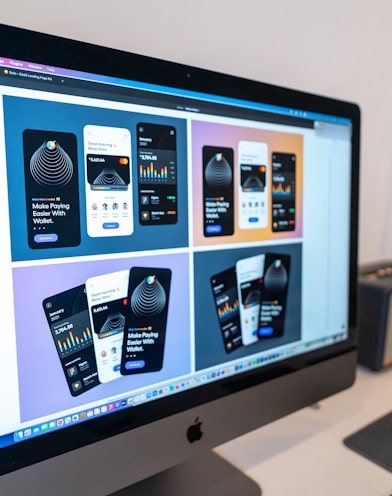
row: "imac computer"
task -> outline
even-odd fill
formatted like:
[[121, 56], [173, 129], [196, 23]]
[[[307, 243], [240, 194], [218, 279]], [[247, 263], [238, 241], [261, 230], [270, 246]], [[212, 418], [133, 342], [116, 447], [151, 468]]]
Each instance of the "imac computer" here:
[[[235, 486], [245, 482], [211, 450], [216, 446], [350, 386], [354, 382], [356, 359], [355, 314], [360, 115], [358, 105], [343, 101], [4, 25], [0, 27], [0, 198], [1, 233], [0, 256], [2, 282], [0, 348], [0, 495], [73, 495], [96, 496], [169, 493], [192, 494], [248, 494]], [[250, 484], [249, 494], [259, 494], [259, 489]]]

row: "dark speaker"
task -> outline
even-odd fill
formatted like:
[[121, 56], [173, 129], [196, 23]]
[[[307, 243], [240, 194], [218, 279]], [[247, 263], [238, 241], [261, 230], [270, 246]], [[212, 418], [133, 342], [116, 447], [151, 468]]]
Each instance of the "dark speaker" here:
[[391, 300], [392, 284], [392, 261], [375, 264], [371, 264], [360, 267], [358, 277], [358, 362], [375, 370], [379, 370], [392, 364], [392, 304]]

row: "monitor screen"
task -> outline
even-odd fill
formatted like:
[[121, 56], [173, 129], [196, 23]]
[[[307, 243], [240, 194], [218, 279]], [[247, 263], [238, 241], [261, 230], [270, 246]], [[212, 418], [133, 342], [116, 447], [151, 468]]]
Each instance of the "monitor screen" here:
[[47, 477], [57, 482], [56, 494], [106, 495], [215, 446], [352, 384], [355, 372], [355, 303], [359, 142], [359, 108], [354, 104], [15, 28], [0, 25], [0, 195], [2, 234], [0, 249], [3, 291], [0, 305], [3, 323], [0, 335], [0, 394], [3, 399], [0, 420], [0, 487], [1, 496], [25, 494], [26, 483], [39, 495], [54, 494]]

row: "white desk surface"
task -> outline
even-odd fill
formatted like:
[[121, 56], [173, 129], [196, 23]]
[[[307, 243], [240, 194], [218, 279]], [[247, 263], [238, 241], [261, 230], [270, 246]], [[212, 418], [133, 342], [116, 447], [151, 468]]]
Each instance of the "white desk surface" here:
[[353, 387], [320, 402], [317, 407], [307, 408], [295, 413], [219, 447], [217, 452], [240, 468], [249, 476], [259, 483], [265, 496], [392, 496], [392, 473], [363, 457], [345, 446], [342, 441], [347, 436], [392, 410], [392, 368], [376, 373], [360, 367]]

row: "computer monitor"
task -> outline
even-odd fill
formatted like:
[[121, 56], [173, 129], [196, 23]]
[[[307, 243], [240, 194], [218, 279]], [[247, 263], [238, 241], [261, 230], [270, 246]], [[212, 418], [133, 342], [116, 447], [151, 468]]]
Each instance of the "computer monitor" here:
[[[141, 479], [150, 484], [154, 475], [168, 469], [158, 486], [161, 493], [169, 479], [180, 489], [178, 475], [185, 474], [188, 495], [195, 486], [189, 479], [197, 463], [197, 481], [208, 484], [213, 467], [211, 448], [350, 386], [356, 377], [355, 308], [360, 110], [356, 104], [2, 25], [0, 29], [0, 156], [0, 195], [2, 235], [0, 254], [2, 281], [0, 349], [0, 492], [1, 496], [36, 494], [42, 496], [132, 494]], [[218, 477], [226, 495], [229, 473]]]

